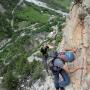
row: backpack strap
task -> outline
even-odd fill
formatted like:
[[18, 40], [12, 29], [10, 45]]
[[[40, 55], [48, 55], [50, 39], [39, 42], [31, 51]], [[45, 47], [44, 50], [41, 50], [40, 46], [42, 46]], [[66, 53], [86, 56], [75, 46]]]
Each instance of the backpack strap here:
[[56, 58], [54, 58], [54, 60], [53, 58], [51, 62], [50, 60], [51, 68], [50, 66], [50, 70], [52, 70], [53, 74], [56, 73], [60, 73], [58, 72], [62, 69], [60, 67], [56, 66], [54, 66], [54, 62]]

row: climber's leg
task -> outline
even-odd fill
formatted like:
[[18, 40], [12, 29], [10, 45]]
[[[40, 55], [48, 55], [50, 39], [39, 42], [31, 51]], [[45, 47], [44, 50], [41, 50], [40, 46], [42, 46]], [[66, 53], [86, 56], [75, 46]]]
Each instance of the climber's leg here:
[[56, 90], [59, 90], [59, 74], [54, 74], [54, 83]]
[[55, 89], [58, 90], [60, 89]]
[[62, 74], [63, 80], [64, 81], [59, 81], [59, 87], [64, 87], [70, 84], [70, 78], [67, 72], [63, 69], [60, 71], [61, 76]]

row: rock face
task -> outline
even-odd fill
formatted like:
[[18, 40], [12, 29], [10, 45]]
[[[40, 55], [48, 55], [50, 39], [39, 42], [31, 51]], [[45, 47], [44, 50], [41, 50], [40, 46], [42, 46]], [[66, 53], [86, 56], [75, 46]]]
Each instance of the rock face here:
[[38, 80], [30, 89], [31, 90], [55, 90], [55, 89], [52, 78], [53, 77], [49, 76], [46, 78], [46, 82], [44, 84], [42, 81]]
[[[90, 0], [83, 0], [83, 3], [74, 5], [71, 11], [70, 10], [70, 14], [68, 18], [67, 19], [65, 28], [63, 30], [63, 38], [60, 48], [73, 48], [73, 47], [77, 48], [76, 57], [76, 58], [75, 62], [72, 63], [68, 66], [71, 67], [76, 67], [77, 65], [82, 66], [84, 66], [84, 70], [80, 70], [76, 71], [73, 75], [71, 75], [72, 86], [66, 87], [66, 90], [90, 90], [90, 85], [89, 87], [90, 83]], [[70, 89], [71, 88], [73, 89]]]

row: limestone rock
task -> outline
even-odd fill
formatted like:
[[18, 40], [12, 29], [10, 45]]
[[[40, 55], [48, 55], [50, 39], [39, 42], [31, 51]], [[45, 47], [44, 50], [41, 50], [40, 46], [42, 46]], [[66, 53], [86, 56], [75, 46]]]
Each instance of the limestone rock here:
[[[67, 19], [67, 23], [64, 29], [63, 30], [63, 42], [62, 40], [60, 48], [73, 48], [73, 47], [77, 48], [76, 57], [75, 63], [74, 61], [72, 64], [74, 67], [78, 65], [84, 66], [84, 70], [78, 70], [78, 71], [74, 73], [75, 74], [71, 76], [71, 82], [72, 80], [74, 90], [90, 90], [90, 88], [89, 84], [90, 84], [89, 80], [90, 78], [89, 79], [90, 75], [90, 15], [87, 10], [88, 7], [89, 9], [90, 5], [90, 0], [83, 0], [83, 1], [82, 5], [74, 5], [71, 12], [70, 13], [69, 19]], [[66, 90], [70, 90], [70, 88], [73, 86], [69, 86], [68, 85], [69, 89], [67, 87]]]

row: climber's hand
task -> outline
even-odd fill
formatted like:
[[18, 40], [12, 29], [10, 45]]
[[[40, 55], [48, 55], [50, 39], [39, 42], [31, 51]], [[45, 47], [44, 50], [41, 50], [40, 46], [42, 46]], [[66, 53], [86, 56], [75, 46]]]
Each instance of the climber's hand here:
[[83, 66], [79, 66], [79, 69], [83, 70], [85, 68]]
[[72, 50], [75, 54], [77, 50], [78, 49], [74, 48]]

